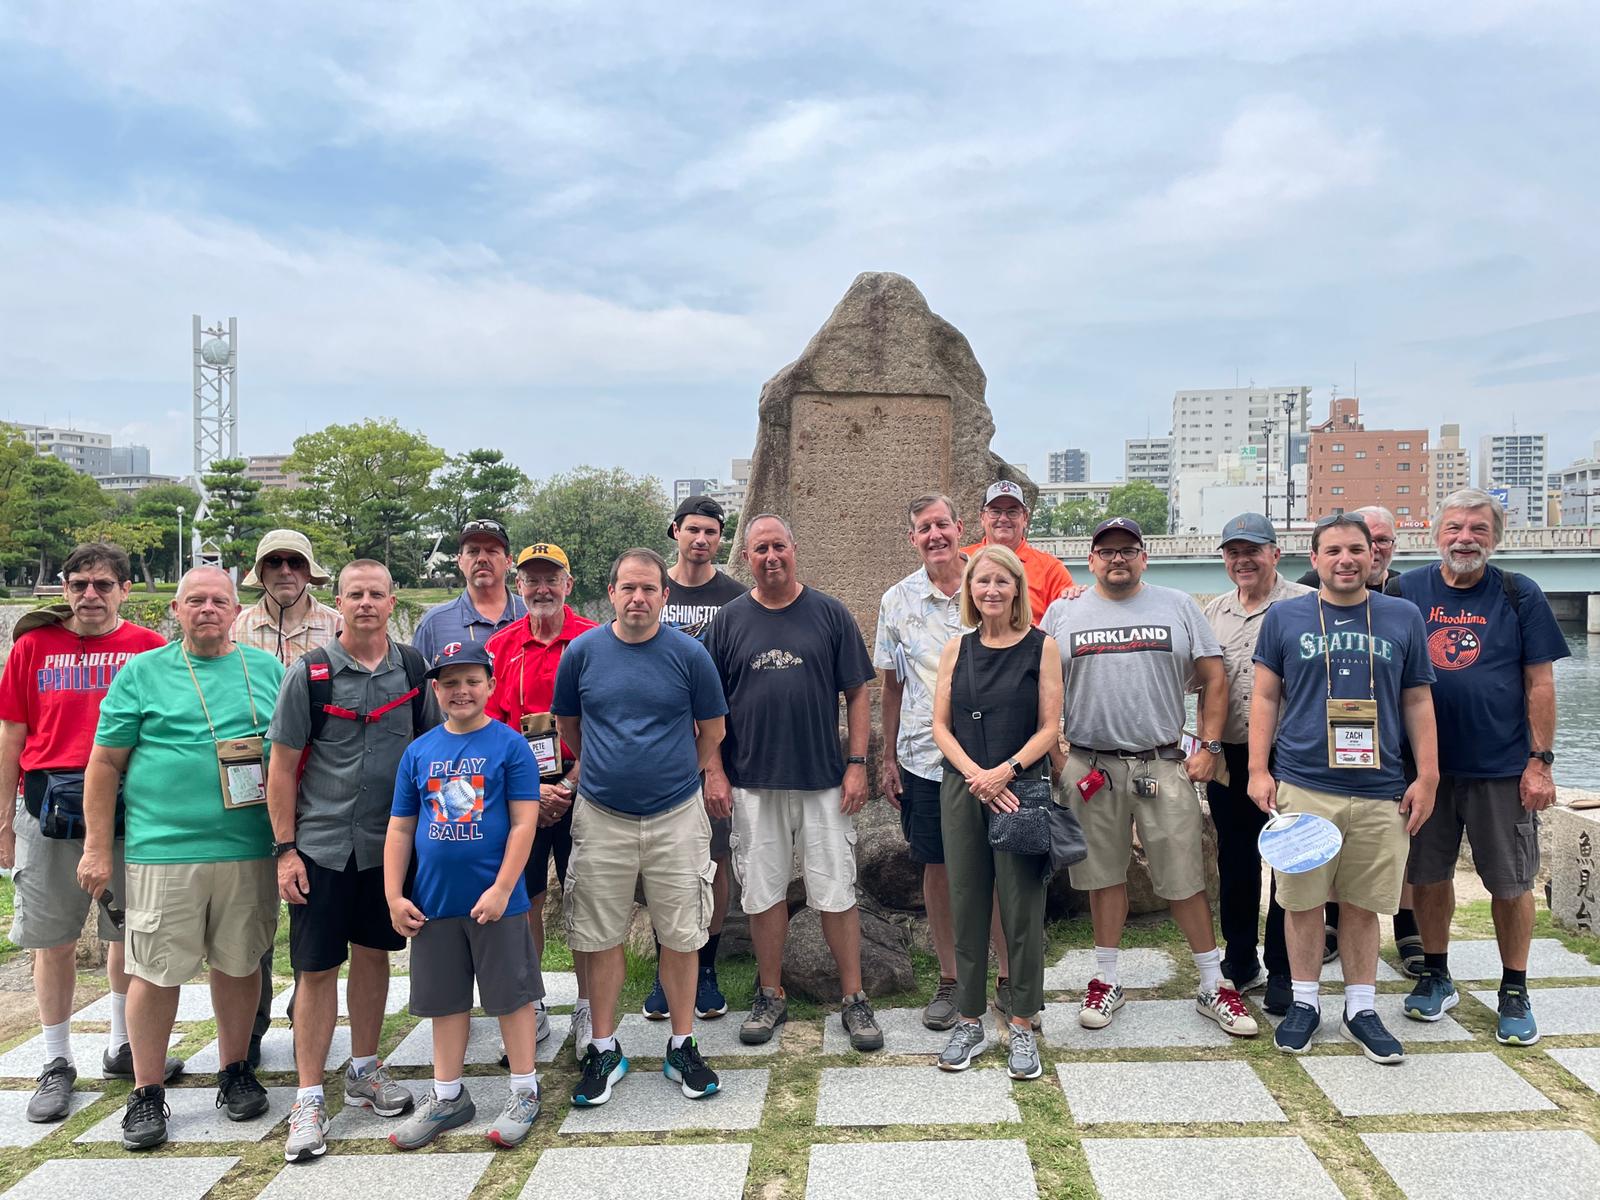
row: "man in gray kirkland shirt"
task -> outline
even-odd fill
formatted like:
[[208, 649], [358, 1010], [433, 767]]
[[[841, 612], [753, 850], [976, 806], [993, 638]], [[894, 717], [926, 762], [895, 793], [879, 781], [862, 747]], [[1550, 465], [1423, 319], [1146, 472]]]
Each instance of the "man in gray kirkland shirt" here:
[[[1082, 1027], [1105, 1028], [1125, 999], [1117, 977], [1118, 947], [1128, 911], [1127, 878], [1135, 819], [1156, 893], [1166, 900], [1191, 949], [1200, 978], [1196, 1008], [1234, 1036], [1253, 1036], [1259, 1031], [1233, 984], [1222, 977], [1204, 878], [1200, 807], [1194, 784], [1211, 778], [1226, 712], [1227, 689], [1220, 646], [1196, 602], [1186, 593], [1142, 583], [1147, 563], [1140, 526], [1121, 516], [1102, 523], [1093, 535], [1089, 564], [1097, 584], [1076, 600], [1056, 600], [1039, 626], [1057, 640], [1063, 659], [1065, 682], [1065, 736], [1071, 747], [1060, 782], [1066, 801], [1084, 827], [1089, 857], [1069, 869], [1072, 886], [1089, 893], [1097, 968], [1079, 1012]], [[1201, 744], [1186, 760], [1181, 746], [1186, 692], [1204, 688], [1198, 734]]]

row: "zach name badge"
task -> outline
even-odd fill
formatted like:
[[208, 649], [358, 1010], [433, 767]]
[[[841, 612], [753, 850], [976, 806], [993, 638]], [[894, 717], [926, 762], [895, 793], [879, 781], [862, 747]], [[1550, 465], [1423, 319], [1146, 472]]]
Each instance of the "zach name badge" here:
[[542, 780], [562, 775], [559, 739], [554, 726], [553, 717], [548, 713], [530, 713], [524, 715], [521, 721], [521, 731], [534, 755]]
[[1329, 767], [1344, 769], [1374, 769], [1382, 766], [1378, 734], [1378, 717], [1376, 700], [1363, 700], [1331, 700], [1327, 701]]

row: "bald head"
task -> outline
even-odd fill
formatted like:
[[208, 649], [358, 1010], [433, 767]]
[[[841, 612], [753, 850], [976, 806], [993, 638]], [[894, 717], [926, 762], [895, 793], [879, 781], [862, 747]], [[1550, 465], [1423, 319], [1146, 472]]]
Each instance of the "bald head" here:
[[224, 588], [237, 603], [237, 593], [231, 575], [220, 567], [209, 565], [200, 565], [192, 568], [181, 577], [176, 594], [176, 601], [181, 602], [193, 584], [203, 581], [209, 581]]
[[231, 626], [240, 609], [232, 576], [214, 565], [191, 568], [181, 579], [172, 610], [183, 634], [183, 645], [192, 654], [204, 657], [217, 657], [232, 650]]

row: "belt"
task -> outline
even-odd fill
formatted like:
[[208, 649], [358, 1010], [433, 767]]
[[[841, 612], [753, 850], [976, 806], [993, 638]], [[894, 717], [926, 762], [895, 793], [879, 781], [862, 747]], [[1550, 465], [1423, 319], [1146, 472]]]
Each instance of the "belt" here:
[[1162, 760], [1183, 761], [1185, 757], [1179, 744], [1175, 744], [1143, 750], [1103, 749], [1084, 746], [1073, 746], [1072, 748], [1094, 756], [1118, 757], [1143, 761]]

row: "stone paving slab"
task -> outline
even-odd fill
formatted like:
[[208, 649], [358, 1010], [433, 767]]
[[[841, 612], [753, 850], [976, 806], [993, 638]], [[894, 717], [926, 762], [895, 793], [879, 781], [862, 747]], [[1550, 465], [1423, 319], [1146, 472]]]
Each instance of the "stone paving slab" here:
[[858, 1126], [1020, 1123], [1020, 1113], [1011, 1094], [1011, 1081], [1003, 1069], [972, 1069], [958, 1073], [940, 1071], [934, 1067], [848, 1067], [822, 1070], [815, 1121], [818, 1126]]
[[1035, 1200], [1038, 1194], [1025, 1141], [1018, 1140], [968, 1140], [816, 1145], [811, 1148], [805, 1200], [925, 1200], [929, 1197], [954, 1196], [953, 1181], [959, 1181], [962, 1200]]
[[[1527, 973], [1529, 979], [1563, 978], [1600, 978], [1600, 966], [1590, 962], [1585, 956], [1572, 951], [1556, 938], [1534, 938], [1530, 945]], [[1451, 977], [1459, 981], [1491, 980], [1498, 983], [1503, 971], [1497, 941], [1492, 940], [1453, 941], [1448, 948]]]
[[586, 1200], [658, 1200], [667, 1193], [663, 1181], [671, 1179], [692, 1180], [695, 1200], [742, 1200], [751, 1149], [746, 1143], [724, 1144], [660, 1146], [618, 1146], [591, 1148], [550, 1148], [542, 1153], [518, 1200], [545, 1200], [550, 1197], [582, 1197]]
[[1600, 1048], [1570, 1048], [1568, 1049], [1550, 1049], [1546, 1051], [1549, 1056], [1593, 1091], [1600, 1093]]
[[[746, 1045], [739, 1040], [739, 1026], [750, 1015], [748, 1010], [730, 1011], [722, 1017], [707, 1021], [696, 1018], [693, 1029], [703, 1056], [710, 1060], [732, 1056], [767, 1056], [778, 1052], [787, 1023], [778, 1027], [770, 1041], [760, 1045]], [[652, 1021], [639, 1013], [630, 1013], [623, 1016], [618, 1025], [617, 1036], [631, 1058], [664, 1058], [671, 1028], [669, 1020]]]
[[[26, 1117], [26, 1106], [32, 1095], [32, 1091], [2, 1091], [0, 1095], [0, 1147], [30, 1147], [62, 1127], [59, 1123], [41, 1124], [28, 1121]], [[69, 1118], [101, 1097], [99, 1092], [74, 1091], [69, 1100]]]
[[660, 1070], [634, 1069], [624, 1081], [615, 1087], [610, 1102], [595, 1108], [572, 1108], [560, 1128], [560, 1133], [625, 1133], [688, 1130], [752, 1130], [759, 1125], [770, 1080], [769, 1069], [719, 1070], [720, 1092], [700, 1100], [686, 1099], [678, 1084], [667, 1080]]
[[[1600, 986], [1530, 988], [1531, 1005], [1541, 1035], [1600, 1034]], [[1496, 990], [1472, 991], [1471, 996], [1493, 1013], [1497, 1012], [1498, 998]]]
[[1600, 1177], [1600, 1146], [1582, 1131], [1476, 1131], [1469, 1133], [1362, 1134], [1362, 1139], [1408, 1200], [1454, 1200], [1466, 1196], [1526, 1196], [1549, 1200], [1593, 1200]]
[[[214, 1018], [209, 983], [180, 984], [178, 1006], [175, 1020], [180, 1023], [210, 1020]], [[109, 1022], [111, 1018], [111, 995], [107, 993], [72, 1016], [72, 1022]]]
[[1219, 1046], [1235, 1040], [1212, 1020], [1200, 1014], [1193, 999], [1128, 1001], [1117, 1011], [1110, 1026], [1096, 1030], [1084, 1029], [1078, 1022], [1079, 1002], [1047, 1004], [1043, 1014], [1044, 1042], [1051, 1047], [1075, 1049], [1104, 1049]]
[[[104, 1032], [70, 1031], [69, 1043], [80, 1079], [103, 1079], [102, 1057], [108, 1046], [107, 1036]], [[0, 1078], [36, 1078], [44, 1065], [44, 1038], [42, 1032], [0, 1056]], [[169, 1047], [181, 1040], [182, 1033], [174, 1033], [169, 1040]]]
[[[236, 1122], [229, 1120], [216, 1104], [217, 1090], [211, 1086], [189, 1088], [169, 1087], [166, 1091], [166, 1101], [171, 1113], [169, 1121], [169, 1140], [173, 1143], [202, 1142], [243, 1142], [260, 1141], [286, 1117], [295, 1099], [295, 1087], [266, 1087], [269, 1105], [266, 1113], [250, 1121]], [[78, 1144], [120, 1142], [123, 1110], [119, 1108], [75, 1139]]]
[[[263, 1035], [261, 1059], [258, 1073], [278, 1072], [293, 1073], [297, 1071], [294, 1055], [294, 1030], [273, 1026]], [[348, 1026], [336, 1025], [324, 1069], [329, 1071], [344, 1067], [351, 1057], [351, 1031]], [[186, 1071], [192, 1074], [221, 1071], [219, 1041], [214, 1039], [187, 1060]]]
[[[1448, 1014], [1434, 1022], [1424, 1022], [1405, 1017], [1403, 1009], [1405, 993], [1381, 993], [1376, 996], [1375, 1010], [1392, 1034], [1404, 1044], [1426, 1043], [1471, 1042], [1474, 1035]], [[1344, 1038], [1339, 1029], [1344, 1010], [1343, 993], [1324, 993], [1320, 997], [1321, 1023], [1312, 1040], [1312, 1045], [1337, 1044], [1358, 1049]], [[1270, 1015], [1266, 1018], [1272, 1031], [1282, 1018]], [[1262, 1036], [1267, 1036], [1269, 1029], [1264, 1027]]]
[[356, 1196], [363, 1200], [466, 1200], [494, 1157], [492, 1153], [426, 1153], [385, 1155], [380, 1166], [363, 1156], [337, 1157], [330, 1154], [309, 1167], [285, 1166], [259, 1194], [258, 1200], [318, 1200], [337, 1195]]
[[[950, 1040], [950, 1031], [929, 1030], [922, 1023], [922, 1007], [911, 1009], [897, 1009], [877, 1010], [875, 1014], [884, 1033], [884, 1054], [940, 1054]], [[823, 1053], [828, 1055], [849, 1053], [851, 1049], [848, 1033], [843, 1027], [838, 1013], [829, 1011], [824, 1021]], [[983, 1023], [992, 1045], [997, 1035], [994, 1015], [990, 1009], [983, 1017]]]
[[237, 1156], [135, 1158], [129, 1154], [107, 1159], [60, 1159], [44, 1162], [6, 1193], [7, 1200], [61, 1200], [65, 1197], [96, 1197], [115, 1196], [124, 1200], [202, 1200], [239, 1160]]
[[[384, 1011], [385, 1015], [393, 1015], [405, 1011], [410, 992], [410, 975], [392, 974], [390, 980]], [[287, 1018], [290, 999], [294, 989], [290, 986], [275, 996], [270, 1010], [272, 1018]], [[337, 997], [337, 1015], [348, 1018], [347, 979], [341, 978], [336, 981]]]
[[573, 1005], [578, 997], [576, 976], [574, 972], [546, 971], [541, 974], [546, 992], [544, 1002], [548, 1007], [557, 1008]]
[[[1319, 978], [1322, 983], [1343, 985], [1344, 979], [1341, 962], [1337, 959], [1323, 964]], [[1376, 966], [1375, 981], [1380, 982], [1391, 982], [1408, 978], [1380, 957]]]
[[[1170, 981], [1176, 974], [1176, 964], [1172, 956], [1161, 950], [1146, 948], [1128, 948], [1120, 951], [1117, 971], [1120, 982], [1125, 989], [1158, 987]], [[1093, 949], [1069, 950], [1043, 974], [1045, 990], [1070, 990], [1082, 992], [1098, 970]]]
[[1138, 1063], [1073, 1063], [1057, 1065], [1056, 1072], [1074, 1121], [1080, 1125], [1120, 1122], [1160, 1123], [1227, 1122], [1286, 1122], [1287, 1118], [1247, 1062], [1142, 1062]]
[[1343, 1116], [1489, 1113], [1554, 1110], [1557, 1106], [1491, 1052], [1451, 1053], [1413, 1055], [1401, 1064], [1386, 1066], [1372, 1063], [1363, 1056], [1314, 1056], [1301, 1059], [1302, 1066]]
[[[465, 1076], [462, 1081], [465, 1089], [474, 1101], [476, 1114], [473, 1120], [443, 1136], [482, 1135], [489, 1129], [503, 1107], [508, 1094], [509, 1083], [505, 1075], [483, 1077]], [[380, 1117], [367, 1107], [346, 1104], [331, 1120], [327, 1139], [332, 1140], [386, 1139], [407, 1116]], [[428, 1094], [434, 1083], [433, 1078], [397, 1080], [419, 1101]]]
[[[498, 1018], [470, 1017], [469, 1035], [465, 1059], [467, 1065], [498, 1065], [502, 1052], [501, 1037]], [[418, 1023], [384, 1060], [389, 1067], [432, 1067], [432, 1023], [425, 1019]], [[536, 1062], [553, 1063], [571, 1032], [571, 1014], [550, 1014], [551, 1035], [536, 1045]]]
[[1304, 1140], [1298, 1137], [1243, 1137], [1235, 1138], [1084, 1138], [1082, 1146], [1101, 1200], [1192, 1200], [1197, 1196], [1225, 1195], [1231, 1200], [1343, 1200], [1343, 1196]]

